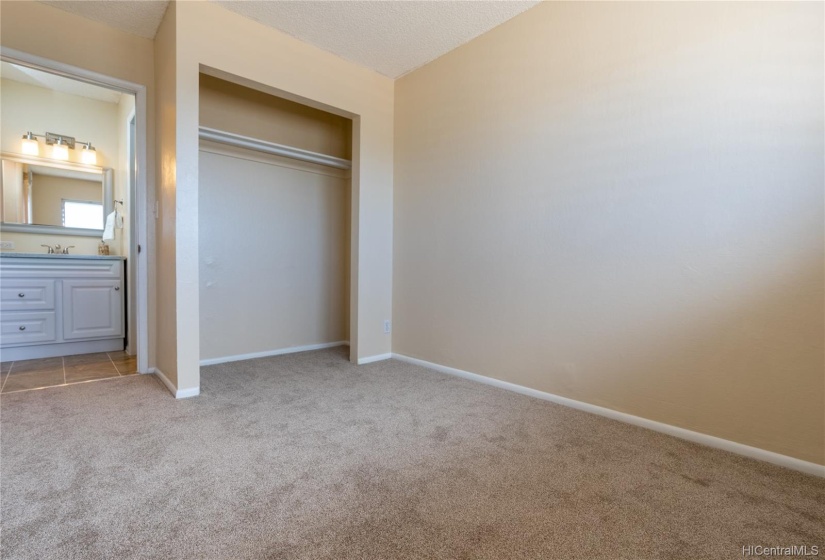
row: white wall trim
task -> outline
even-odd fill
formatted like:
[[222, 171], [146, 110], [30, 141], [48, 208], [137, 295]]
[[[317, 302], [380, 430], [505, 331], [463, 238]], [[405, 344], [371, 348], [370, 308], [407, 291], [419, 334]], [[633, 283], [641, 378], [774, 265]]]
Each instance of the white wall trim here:
[[362, 365], [389, 359], [396, 355], [390, 353], [381, 354], [357, 359], [357, 365]]
[[166, 387], [176, 399], [182, 399], [196, 396], [200, 394], [200, 388], [196, 387], [187, 389], [179, 390], [172, 383], [161, 370], [156, 367], [152, 367], [150, 373], [153, 373]]
[[175, 396], [176, 399], [181, 399], [193, 397], [200, 395], [200, 387], [193, 387], [193, 388], [178, 390], [176, 391]]
[[252, 359], [307, 351], [316, 350], [348, 345], [349, 341], [336, 341], [338, 342], [322, 343], [302, 346], [292, 347], [259, 352], [206, 359], [200, 360], [200, 366], [205, 366]]
[[696, 443], [719, 449], [743, 456], [763, 461], [815, 476], [825, 477], [825, 466], [701, 433], [583, 402], [473, 373], [399, 354], [393, 353], [392, 357], [398, 360], [441, 372], [533, 397], [655, 431]]

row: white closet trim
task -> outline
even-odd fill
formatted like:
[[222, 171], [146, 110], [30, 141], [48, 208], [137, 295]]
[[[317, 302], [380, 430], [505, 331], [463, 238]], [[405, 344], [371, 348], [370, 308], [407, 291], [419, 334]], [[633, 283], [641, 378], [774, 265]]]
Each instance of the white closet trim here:
[[266, 141], [228, 132], [201, 126], [199, 130], [199, 137], [202, 139], [270, 154], [282, 156], [302, 161], [309, 162], [345, 170], [351, 169], [351, 161], [323, 154]]

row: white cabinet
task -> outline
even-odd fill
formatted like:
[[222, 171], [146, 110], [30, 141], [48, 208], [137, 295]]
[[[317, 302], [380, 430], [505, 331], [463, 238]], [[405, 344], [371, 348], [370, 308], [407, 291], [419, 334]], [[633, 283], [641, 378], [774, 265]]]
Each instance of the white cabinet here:
[[125, 337], [123, 260], [119, 257], [48, 256], [44, 255], [1, 255], [0, 260], [0, 349], [2, 361], [18, 360], [85, 353], [123, 350]]
[[123, 336], [123, 307], [120, 280], [102, 280], [65, 279], [62, 281], [63, 317], [63, 338], [67, 340], [74, 339]]

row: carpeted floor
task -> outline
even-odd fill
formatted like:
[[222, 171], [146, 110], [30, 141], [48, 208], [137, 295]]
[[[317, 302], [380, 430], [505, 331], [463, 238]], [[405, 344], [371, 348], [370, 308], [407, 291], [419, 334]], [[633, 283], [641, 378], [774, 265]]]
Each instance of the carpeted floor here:
[[176, 402], [152, 375], [3, 395], [0, 488], [2, 492], [2, 559], [169, 559], [416, 558], [703, 559], [742, 558], [742, 545], [818, 545], [825, 555], [825, 481], [545, 402], [394, 361], [355, 366], [347, 362], [343, 348], [204, 367], [201, 397]]

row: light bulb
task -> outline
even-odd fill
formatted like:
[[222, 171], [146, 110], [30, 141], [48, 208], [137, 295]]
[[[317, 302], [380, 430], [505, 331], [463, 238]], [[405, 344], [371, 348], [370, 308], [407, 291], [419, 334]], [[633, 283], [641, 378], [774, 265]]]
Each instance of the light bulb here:
[[59, 140], [52, 146], [52, 158], [59, 160], [69, 160], [69, 155], [68, 146], [61, 141], [63, 140]]
[[95, 148], [90, 145], [86, 145], [81, 152], [81, 159], [82, 163], [90, 165], [96, 165], [97, 161], [96, 151]]
[[22, 153], [26, 155], [31, 155], [35, 156], [39, 155], [39, 144], [37, 140], [31, 133], [27, 133], [27, 135], [23, 136], [22, 143]]

